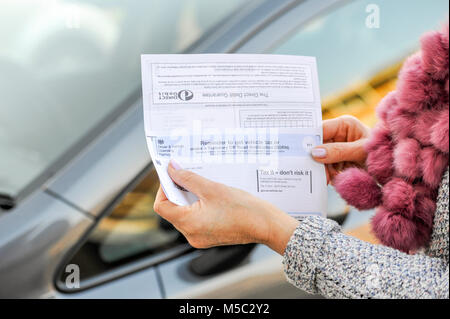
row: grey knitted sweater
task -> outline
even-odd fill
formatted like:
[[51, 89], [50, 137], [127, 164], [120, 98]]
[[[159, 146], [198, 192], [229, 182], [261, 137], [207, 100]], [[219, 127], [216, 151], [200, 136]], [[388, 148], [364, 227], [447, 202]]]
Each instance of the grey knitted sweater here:
[[367, 243], [342, 233], [340, 227], [333, 221], [319, 217], [309, 217], [302, 220], [292, 236], [285, 251], [283, 262], [288, 281], [297, 287], [310, 293], [319, 294], [331, 298], [449, 298], [449, 174], [448, 169], [441, 183], [435, 216], [431, 243], [424, 253], [409, 255], [388, 247]]

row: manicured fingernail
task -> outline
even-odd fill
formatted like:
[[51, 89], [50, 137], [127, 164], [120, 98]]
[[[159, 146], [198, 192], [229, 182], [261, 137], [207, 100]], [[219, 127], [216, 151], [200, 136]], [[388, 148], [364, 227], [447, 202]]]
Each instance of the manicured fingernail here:
[[327, 156], [327, 152], [325, 148], [315, 148], [311, 150], [311, 155], [316, 158], [325, 158]]
[[178, 163], [173, 160], [172, 161], [171, 159], [170, 164], [175, 170], [179, 170], [183, 168], [178, 164]]

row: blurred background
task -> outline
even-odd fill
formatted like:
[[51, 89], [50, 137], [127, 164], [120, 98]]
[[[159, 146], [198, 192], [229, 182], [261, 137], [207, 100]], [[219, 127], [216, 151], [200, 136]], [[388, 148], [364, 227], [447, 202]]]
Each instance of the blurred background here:
[[[183, 236], [155, 214], [152, 208], [158, 180], [146, 149], [141, 112], [140, 54], [148, 53], [263, 53], [305, 55], [317, 57], [324, 120], [349, 113], [372, 127], [376, 121], [374, 109], [386, 93], [394, 89], [398, 72], [405, 58], [419, 48], [419, 37], [425, 31], [438, 28], [448, 16], [448, 2], [444, 0], [353, 0], [276, 1], [260, 0], [107, 0], [0, 0], [0, 297], [91, 297], [102, 298], [115, 297], [160, 298], [183, 297], [312, 298], [285, 283], [282, 272], [281, 259], [267, 248], [256, 245], [217, 248], [199, 251], [189, 246]], [[342, 223], [345, 231], [364, 240], [374, 241], [367, 224], [373, 212], [359, 212], [347, 206], [330, 187], [329, 192], [329, 216]], [[80, 270], [80, 287], [67, 287], [67, 264], [76, 264]], [[379, 24], [370, 24], [369, 18], [375, 16]]]

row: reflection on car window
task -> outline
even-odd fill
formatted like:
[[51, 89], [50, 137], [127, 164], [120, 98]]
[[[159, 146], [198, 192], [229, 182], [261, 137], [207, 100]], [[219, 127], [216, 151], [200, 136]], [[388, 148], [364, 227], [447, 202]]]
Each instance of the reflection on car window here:
[[146, 53], [174, 53], [182, 51], [228, 16], [248, 2], [247, 0], [112, 0], [97, 1], [89, 0], [1, 0], [0, 5], [0, 78], [0, 150], [6, 150], [0, 157], [0, 168], [0, 192], [15, 196], [90, 131], [140, 87], [140, 55]]
[[148, 174], [128, 193], [124, 196], [108, 215], [103, 218], [89, 235], [87, 240], [68, 264], [78, 264], [82, 281], [104, 273], [143, 257], [157, 256], [162, 252], [178, 246], [187, 246], [184, 237], [169, 224], [158, 216], [153, 209], [154, 200], [159, 184], [156, 171], [152, 168]]
[[[429, 30], [439, 28], [441, 23], [447, 18], [449, 6], [447, 0], [423, 1], [395, 0], [359, 0], [349, 2], [310, 21], [307, 25], [303, 25], [297, 32], [278, 47], [274, 49], [272, 53], [283, 54], [294, 54], [312, 56], [317, 58], [320, 86], [325, 118], [335, 117], [344, 114], [353, 114], [369, 125], [373, 125], [375, 121], [374, 108], [385, 94], [395, 88], [396, 76], [403, 59], [419, 48], [419, 35]], [[366, 26], [366, 19], [368, 15], [366, 8], [370, 3], [379, 7], [380, 28], [370, 28]]]

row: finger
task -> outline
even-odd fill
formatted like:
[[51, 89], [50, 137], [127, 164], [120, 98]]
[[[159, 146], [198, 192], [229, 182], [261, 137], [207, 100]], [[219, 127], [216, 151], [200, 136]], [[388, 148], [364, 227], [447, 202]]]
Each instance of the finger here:
[[182, 214], [184, 210], [184, 208], [175, 204], [174, 204], [168, 200], [165, 194], [160, 186], [156, 195], [154, 205], [154, 211], [160, 215], [162, 217], [170, 222], [174, 222], [175, 220], [179, 218], [180, 214]]
[[168, 170], [169, 175], [175, 183], [193, 193], [200, 198], [204, 198], [208, 196], [212, 191], [215, 187], [216, 183], [213, 182], [199, 175], [187, 170], [182, 169], [176, 162], [171, 161], [169, 165]]
[[325, 120], [322, 122], [323, 128], [323, 136], [324, 142], [328, 142], [330, 140], [334, 139], [338, 132], [341, 124], [341, 120], [339, 117], [333, 119]]
[[333, 119], [323, 121], [323, 132], [324, 136], [323, 138], [325, 143], [334, 142], [341, 142], [354, 141], [366, 137], [369, 133], [370, 129], [356, 118], [353, 116], [348, 115], [344, 115]]
[[157, 192], [155, 199], [156, 202], [156, 200], [163, 201], [167, 201], [168, 199], [166, 195], [162, 186], [160, 185]]
[[353, 162], [360, 162], [364, 161], [366, 157], [366, 153], [363, 147], [365, 140], [363, 139], [352, 142], [341, 142], [324, 144], [314, 148], [311, 153], [312, 157], [318, 162], [322, 163], [329, 164], [337, 163], [346, 161]]

